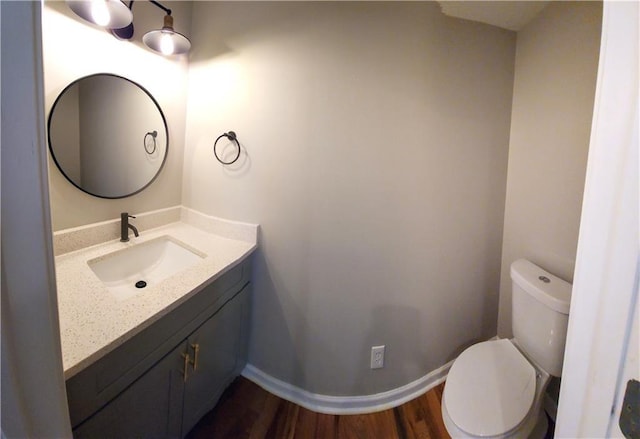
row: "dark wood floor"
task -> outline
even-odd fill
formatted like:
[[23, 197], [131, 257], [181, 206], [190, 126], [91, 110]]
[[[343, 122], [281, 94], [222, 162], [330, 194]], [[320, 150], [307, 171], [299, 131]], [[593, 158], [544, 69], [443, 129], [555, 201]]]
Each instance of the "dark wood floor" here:
[[215, 409], [206, 415], [188, 435], [186, 439], [249, 438], [253, 439], [272, 438], [278, 439], [282, 438], [357, 439], [386, 439], [403, 438], [430, 439], [449, 438], [441, 417], [441, 398], [444, 385], [439, 385], [423, 395], [398, 407], [373, 414], [359, 415], [328, 415], [316, 413], [289, 402], [269, 393], [245, 378], [239, 376], [224, 393]]

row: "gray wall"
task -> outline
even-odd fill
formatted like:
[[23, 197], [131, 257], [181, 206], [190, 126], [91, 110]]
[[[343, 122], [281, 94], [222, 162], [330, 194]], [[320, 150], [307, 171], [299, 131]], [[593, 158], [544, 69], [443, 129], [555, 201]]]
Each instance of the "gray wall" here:
[[[470, 343], [496, 335], [497, 309], [516, 34], [486, 25], [444, 17], [435, 3], [416, 2], [360, 3], [295, 3], [195, 2], [192, 21], [193, 52], [190, 64], [183, 193], [183, 204], [206, 213], [261, 224], [262, 238], [256, 259], [253, 326], [249, 363], [274, 376], [312, 392], [334, 395], [364, 395], [399, 387], [445, 364]], [[237, 165], [224, 168], [212, 156], [213, 139], [225, 131], [236, 130], [245, 151]], [[369, 347], [379, 344], [388, 346], [385, 369], [369, 370]]]
[[602, 2], [552, 2], [538, 17], [518, 33], [516, 56], [514, 90], [502, 257], [502, 268], [500, 289], [499, 336], [511, 336], [511, 282], [509, 274], [510, 263], [519, 258], [526, 258], [568, 281], [572, 281], [574, 269], [596, 81], [602, 12]]
[[[57, 168], [53, 160], [49, 160], [49, 183], [53, 229], [58, 230], [116, 218], [122, 210], [134, 213], [164, 208], [181, 204], [181, 194], [188, 63], [186, 56], [166, 58], [144, 47], [140, 41], [142, 35], [148, 30], [161, 27], [164, 12], [147, 2], [135, 2], [133, 7], [135, 29], [134, 42], [128, 43], [117, 40], [109, 33], [78, 18], [62, 1], [47, 1], [42, 13], [43, 47], [46, 111], [47, 115], [57, 96], [67, 85], [80, 77], [96, 73], [112, 73], [129, 78], [146, 88], [157, 100], [165, 115], [168, 124], [169, 138], [169, 154], [164, 168], [154, 183], [142, 192], [131, 197], [117, 200], [106, 200], [89, 195], [79, 190], [66, 180]], [[191, 2], [162, 2], [173, 10], [175, 29], [189, 36], [191, 15]]]

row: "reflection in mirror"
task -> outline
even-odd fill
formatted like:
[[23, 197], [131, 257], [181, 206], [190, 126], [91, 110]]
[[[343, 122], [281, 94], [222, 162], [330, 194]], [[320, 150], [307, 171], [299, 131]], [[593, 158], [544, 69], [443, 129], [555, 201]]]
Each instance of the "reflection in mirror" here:
[[78, 79], [63, 90], [54, 103], [49, 116], [48, 129], [50, 151], [56, 164], [65, 177], [78, 188], [92, 195], [105, 198], [122, 198], [135, 194], [149, 185], [157, 176], [165, 162], [168, 149], [168, 133], [165, 118], [159, 106], [151, 94], [139, 85], [125, 78], [110, 74], [97, 74]]

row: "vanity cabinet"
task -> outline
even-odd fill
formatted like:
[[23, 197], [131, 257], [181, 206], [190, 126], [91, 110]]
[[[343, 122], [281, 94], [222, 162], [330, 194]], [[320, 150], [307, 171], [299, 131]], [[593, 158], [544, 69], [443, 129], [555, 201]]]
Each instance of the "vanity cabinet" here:
[[67, 392], [74, 438], [121, 438], [125, 437], [174, 438], [185, 436], [205, 413], [213, 408], [226, 387], [240, 372], [246, 363], [248, 334], [250, 283], [250, 260], [245, 260], [174, 310], [157, 321], [137, 335], [67, 381]]

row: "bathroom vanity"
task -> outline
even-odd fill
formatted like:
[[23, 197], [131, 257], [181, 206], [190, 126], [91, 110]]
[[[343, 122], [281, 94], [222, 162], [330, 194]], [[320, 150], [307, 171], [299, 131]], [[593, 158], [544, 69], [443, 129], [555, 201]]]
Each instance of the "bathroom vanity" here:
[[[74, 437], [184, 437], [203, 415], [213, 408], [224, 390], [246, 364], [250, 302], [251, 254], [256, 246], [254, 237], [247, 240], [230, 239], [183, 222], [177, 222], [145, 232], [141, 230], [141, 240], [124, 243], [114, 241], [56, 257], [61, 335], [67, 394]], [[91, 262], [167, 238], [199, 253], [200, 261], [161, 281], [151, 283], [138, 294], [124, 298], [113, 293], [112, 285], [92, 273]]]

